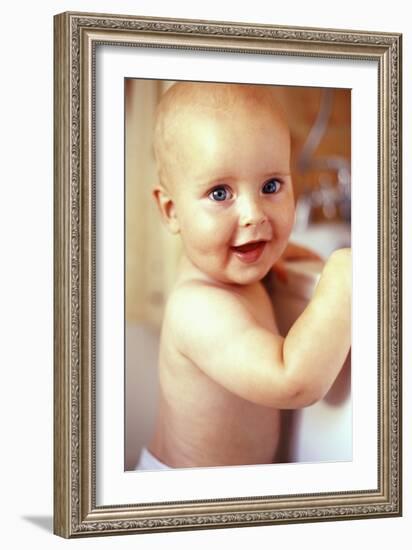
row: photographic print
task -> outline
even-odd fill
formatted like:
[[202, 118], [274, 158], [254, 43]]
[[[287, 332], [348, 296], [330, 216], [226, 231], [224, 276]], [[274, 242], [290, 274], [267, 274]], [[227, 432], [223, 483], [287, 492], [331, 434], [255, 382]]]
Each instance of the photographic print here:
[[[227, 247], [233, 255], [233, 239], [256, 240], [258, 247], [268, 248], [284, 227], [275, 227], [276, 205], [273, 197], [282, 191], [283, 179], [271, 181], [264, 195], [272, 195], [267, 216], [263, 205], [245, 204], [262, 209], [261, 229], [256, 229], [253, 219], [249, 229], [242, 229], [242, 209], [220, 228], [204, 229], [189, 255], [198, 267], [197, 250], [206, 258], [201, 272], [213, 286], [225, 279], [225, 288], [231, 295], [255, 289], [258, 281], [267, 294], [272, 328], [277, 334], [286, 335], [309, 303], [326, 261], [335, 250], [350, 248], [351, 182], [350, 127], [351, 123], [350, 90], [221, 83], [179, 82], [127, 79], [125, 83], [126, 165], [126, 375], [126, 470], [167, 468], [162, 452], [167, 453], [166, 446], [178, 447], [169, 452], [177, 467], [186, 467], [288, 462], [352, 460], [352, 424], [350, 389], [350, 358], [339, 358], [324, 395], [319, 395], [315, 406], [307, 407], [288, 398], [280, 410], [263, 402], [263, 398], [247, 392], [234, 394], [230, 380], [212, 381], [209, 372], [180, 358], [182, 372], [161, 346], [161, 330], [169, 295], [173, 303], [176, 290], [188, 287], [179, 283], [179, 273], [185, 273], [183, 244], [187, 234], [172, 233], [156, 202], [156, 191], [168, 186], [166, 168], [157, 167], [153, 142], [159, 150], [179, 109], [186, 110], [190, 98], [193, 104], [189, 111], [198, 115], [191, 133], [187, 112], [181, 114], [181, 130], [199, 145], [204, 169], [217, 170], [225, 160], [224, 146], [229, 142], [234, 162], [217, 181], [222, 187], [221, 208], [215, 212], [215, 223], [223, 218], [227, 209], [234, 211], [243, 197], [240, 184], [249, 177], [250, 165], [258, 165], [258, 155], [253, 145], [263, 138], [257, 149], [263, 151], [268, 138], [261, 127], [254, 133], [259, 104], [269, 98], [269, 113], [281, 114], [286, 128], [284, 158], [276, 159], [275, 151], [282, 146], [282, 136], [275, 135], [273, 144], [265, 156], [274, 157], [272, 171], [290, 179], [290, 216], [281, 250], [271, 250], [263, 260], [262, 271], [241, 285], [226, 281]], [[206, 177], [206, 196], [194, 194], [188, 206], [190, 216], [188, 232], [193, 233], [200, 224], [198, 206], [209, 208], [209, 192], [210, 179]], [[234, 336], [229, 318], [227, 328], [214, 335], [212, 329], [203, 331], [218, 345], [219, 340], [238, 349], [242, 335]], [[228, 117], [228, 135], [221, 144], [214, 132], [211, 139], [209, 124], [223, 113]], [[246, 251], [240, 254], [240, 267], [256, 267], [261, 260], [259, 248], [255, 251], [252, 244], [242, 244]], [[328, 337], [335, 339], [336, 351], [348, 356], [349, 338], [340, 352], [342, 334], [338, 334], [324, 314], [319, 323], [327, 325]], [[244, 125], [238, 127], [227, 103], [242, 100], [246, 100]], [[223, 266], [211, 274], [211, 261], [222, 253]], [[251, 178], [263, 186], [269, 172], [262, 170]], [[261, 373], [250, 367], [250, 379], [244, 383], [250, 387]], [[216, 232], [222, 235], [213, 248], [203, 248]], [[169, 330], [166, 323], [162, 333], [164, 347], [170, 345]], [[249, 149], [252, 157], [241, 171], [240, 161]], [[210, 140], [214, 144], [213, 159], [205, 163]], [[212, 307], [208, 301], [209, 324], [217, 324]], [[189, 154], [198, 170], [201, 162], [191, 149]], [[186, 372], [193, 367], [202, 370], [200, 377]], [[171, 437], [162, 432], [176, 433], [178, 417], [182, 432]], [[199, 320], [196, 310], [191, 321], [186, 323], [193, 327]], [[236, 379], [237, 360], [233, 357], [234, 369], [229, 378]], [[249, 134], [252, 143], [242, 143], [240, 136]], [[164, 151], [158, 151], [158, 163], [165, 162]], [[179, 443], [184, 442], [184, 456], [179, 457]], [[305, 366], [313, 376], [314, 368], [306, 360]], [[252, 355], [260, 348], [250, 342]], [[314, 341], [314, 349], [322, 348], [322, 342]], [[190, 182], [186, 180], [185, 193], [190, 193]], [[172, 150], [173, 159], [179, 158], [179, 151]], [[216, 405], [217, 394], [221, 397], [220, 408]], [[351, 332], [349, 309], [347, 332]], [[210, 118], [203, 112], [210, 108]], [[173, 166], [179, 171], [178, 159]], [[161, 415], [167, 410], [167, 421]], [[183, 94], [185, 102], [179, 106]], [[237, 178], [231, 172], [240, 172]]]

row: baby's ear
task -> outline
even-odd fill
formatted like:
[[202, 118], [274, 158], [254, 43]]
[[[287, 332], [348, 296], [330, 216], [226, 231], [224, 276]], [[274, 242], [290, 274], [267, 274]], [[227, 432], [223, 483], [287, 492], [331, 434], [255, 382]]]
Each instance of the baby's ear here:
[[161, 215], [163, 221], [171, 233], [175, 234], [179, 233], [180, 229], [176, 213], [175, 205], [173, 199], [168, 192], [162, 185], [157, 185], [152, 192]]

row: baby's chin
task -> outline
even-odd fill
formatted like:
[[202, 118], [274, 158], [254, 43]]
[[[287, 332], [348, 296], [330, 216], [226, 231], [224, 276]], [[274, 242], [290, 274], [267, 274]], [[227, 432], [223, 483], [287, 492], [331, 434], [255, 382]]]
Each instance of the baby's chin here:
[[235, 277], [233, 279], [232, 284], [241, 285], [243, 286], [255, 284], [263, 280], [270, 270], [269, 268], [265, 270], [260, 270], [259, 272], [253, 273], [242, 274], [241, 276]]
[[261, 281], [266, 277], [273, 267], [279, 257], [279, 254], [268, 253], [266, 257], [255, 264], [237, 266], [233, 269], [229, 269], [227, 273], [228, 274], [232, 284], [243, 285], [250, 285]]
[[231, 261], [222, 263], [218, 262], [211, 262], [204, 261], [204, 258], [192, 258], [186, 254], [186, 258], [188, 261], [188, 265], [195, 269], [195, 273], [202, 278], [213, 284], [220, 285], [252, 285], [264, 279], [271, 269], [276, 261], [278, 254], [274, 259], [274, 254], [269, 254], [253, 263], [248, 264], [242, 263], [239, 259], [232, 257]]
[[259, 266], [249, 266], [245, 269], [231, 269], [220, 272], [208, 273], [209, 278], [218, 284], [244, 286], [255, 284], [261, 281], [269, 273], [271, 266], [267, 267]]

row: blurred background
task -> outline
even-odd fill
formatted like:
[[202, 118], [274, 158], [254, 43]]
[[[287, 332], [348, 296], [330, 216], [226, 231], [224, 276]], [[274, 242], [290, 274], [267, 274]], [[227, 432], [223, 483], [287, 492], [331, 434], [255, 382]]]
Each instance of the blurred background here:
[[[179, 238], [169, 234], [162, 224], [151, 193], [157, 179], [152, 143], [156, 107], [162, 95], [173, 82], [156, 80], [126, 79], [125, 89], [126, 183], [125, 213], [126, 217], [126, 268], [125, 281], [126, 351], [125, 470], [133, 469], [143, 446], [147, 443], [153, 427], [157, 401], [157, 363], [159, 336], [165, 303], [174, 279], [181, 248]], [[334, 249], [350, 246], [351, 196], [351, 97], [349, 89], [336, 89], [276, 86], [275, 92], [288, 117], [292, 143], [292, 173], [296, 203], [296, 220], [291, 239], [315, 250], [326, 259]], [[351, 438], [350, 360], [346, 365], [327, 398], [321, 403], [295, 414], [285, 414], [288, 437], [281, 454], [281, 461], [351, 460]], [[305, 262], [291, 266], [288, 287], [279, 288], [278, 281], [273, 280], [270, 286], [277, 315], [280, 308], [280, 324], [285, 332], [305, 306], [316, 284], [322, 267], [322, 263]]]

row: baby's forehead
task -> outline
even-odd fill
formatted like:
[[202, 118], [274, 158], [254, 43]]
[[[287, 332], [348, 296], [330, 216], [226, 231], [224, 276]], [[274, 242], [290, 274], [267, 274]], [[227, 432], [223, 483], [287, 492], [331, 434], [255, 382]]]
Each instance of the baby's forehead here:
[[[248, 132], [257, 127], [267, 129], [269, 123], [271, 132], [276, 133], [277, 139], [283, 139], [290, 144], [290, 135], [287, 120], [275, 94], [275, 87], [271, 86], [238, 84], [225, 84], [180, 82], [172, 86], [163, 96], [158, 107], [154, 136], [154, 150], [160, 177], [166, 182], [177, 162], [183, 162], [185, 155], [190, 154], [199, 137], [206, 136], [209, 140], [216, 130], [228, 133], [228, 140], [233, 132]], [[200, 145], [205, 144], [202, 138]]]
[[229, 114], [233, 111], [241, 109], [246, 112], [250, 110], [251, 114], [260, 111], [266, 111], [278, 115], [282, 112], [276, 98], [274, 87], [258, 85], [206, 83], [177, 83], [167, 92], [161, 102], [159, 112], [160, 116], [169, 117], [183, 117], [187, 115], [205, 115], [212, 113]]

